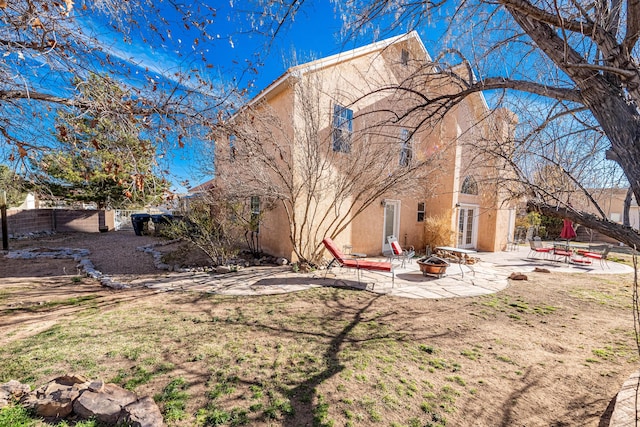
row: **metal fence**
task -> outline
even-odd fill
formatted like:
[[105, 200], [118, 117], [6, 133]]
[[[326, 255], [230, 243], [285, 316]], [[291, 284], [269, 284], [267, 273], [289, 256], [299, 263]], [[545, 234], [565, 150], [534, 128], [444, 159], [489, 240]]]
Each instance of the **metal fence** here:
[[115, 230], [133, 230], [133, 226], [131, 220], [131, 214], [140, 212], [135, 210], [115, 210], [114, 222], [114, 226]]

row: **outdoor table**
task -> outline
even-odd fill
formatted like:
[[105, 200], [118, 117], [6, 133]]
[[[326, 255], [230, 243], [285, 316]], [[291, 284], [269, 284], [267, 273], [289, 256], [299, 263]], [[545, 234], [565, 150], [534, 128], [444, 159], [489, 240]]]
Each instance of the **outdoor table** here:
[[568, 262], [569, 258], [573, 255], [573, 252], [570, 247], [568, 243], [554, 243], [553, 246], [553, 254], [556, 255], [560, 256], [564, 256], [564, 262]]
[[475, 271], [472, 265], [467, 263], [469, 255], [478, 253], [474, 250], [451, 247], [445, 246], [444, 246], [434, 248], [437, 252], [441, 252], [446, 255], [450, 255], [452, 257], [457, 259], [461, 272], [463, 278], [464, 276], [464, 272], [461, 264], [467, 264], [475, 277]]
[[585, 251], [589, 251], [583, 245], [571, 244], [567, 242], [555, 242], [553, 246], [553, 251], [554, 255], [564, 256], [564, 262], [582, 265], [586, 265], [591, 264], [591, 261], [583, 256], [582, 256]]

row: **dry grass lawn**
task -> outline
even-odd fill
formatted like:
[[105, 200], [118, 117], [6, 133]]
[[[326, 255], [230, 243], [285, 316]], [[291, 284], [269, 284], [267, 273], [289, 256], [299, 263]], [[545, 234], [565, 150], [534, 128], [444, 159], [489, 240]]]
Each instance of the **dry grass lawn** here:
[[[0, 382], [16, 379], [37, 386], [62, 373], [74, 372], [115, 382], [142, 395], [155, 396], [170, 426], [216, 425], [291, 426], [605, 426], [608, 406], [624, 381], [639, 365], [632, 316], [632, 276], [557, 274], [532, 273], [526, 282], [513, 282], [503, 293], [470, 299], [409, 300], [344, 289], [324, 288], [291, 294], [255, 298], [183, 293], [155, 293], [142, 289], [111, 291], [76, 275], [74, 263], [65, 260], [29, 261], [0, 259]], [[148, 256], [138, 252], [129, 257]]]

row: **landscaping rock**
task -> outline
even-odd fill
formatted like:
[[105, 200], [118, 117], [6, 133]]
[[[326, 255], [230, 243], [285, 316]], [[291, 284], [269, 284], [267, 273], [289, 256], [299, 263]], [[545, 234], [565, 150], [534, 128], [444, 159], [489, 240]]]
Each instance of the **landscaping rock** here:
[[536, 267], [534, 268], [534, 272], [541, 273], [550, 273], [550, 270], [546, 268]]
[[57, 419], [66, 417], [73, 412], [73, 408], [74, 400], [80, 396], [81, 392], [87, 388], [87, 384], [82, 377], [71, 375], [67, 375], [55, 379], [51, 382], [40, 387], [24, 397], [19, 403], [33, 410], [38, 416]]
[[122, 424], [133, 427], [155, 427], [164, 425], [162, 415], [158, 407], [155, 403], [152, 398], [148, 396], [131, 403], [123, 408], [118, 421], [118, 425]]
[[11, 400], [19, 400], [24, 395], [30, 393], [30, 386], [26, 384], [23, 384], [15, 380], [11, 380], [6, 383], [0, 384], [0, 408], [8, 405]]
[[281, 266], [287, 265], [289, 263], [287, 259], [282, 257], [276, 259], [275, 264]]
[[508, 278], [512, 280], [528, 280], [528, 278], [525, 274], [517, 272], [513, 272]]
[[49, 419], [59, 419], [70, 417], [84, 419], [94, 419], [105, 426], [125, 425], [139, 427], [149, 427], [164, 426], [162, 415], [154, 401], [149, 397], [140, 398], [134, 393], [111, 383], [106, 384], [101, 380], [95, 380], [91, 381], [84, 377], [70, 374], [59, 377], [29, 393], [29, 386], [20, 384], [17, 380], [0, 385], [0, 408], [3, 400], [8, 401], [13, 398], [19, 398], [22, 405], [33, 410], [37, 415]]
[[232, 272], [232, 271], [231, 267], [227, 266], [219, 266], [214, 270], [219, 274], [226, 274]]
[[94, 418], [100, 422], [107, 424], [113, 425], [118, 422], [122, 408], [138, 399], [136, 394], [110, 383], [105, 385], [102, 392], [98, 393], [87, 390], [74, 401], [73, 410], [76, 414], [85, 419]]

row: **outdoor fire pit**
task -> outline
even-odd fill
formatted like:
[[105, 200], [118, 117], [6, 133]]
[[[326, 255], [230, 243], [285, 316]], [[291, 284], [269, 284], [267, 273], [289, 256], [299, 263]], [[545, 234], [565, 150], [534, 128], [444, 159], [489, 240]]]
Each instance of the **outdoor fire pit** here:
[[430, 275], [434, 275], [440, 278], [446, 273], [446, 268], [450, 265], [449, 262], [444, 259], [440, 258], [436, 256], [429, 256], [431, 257], [419, 259], [417, 262], [424, 276]]

